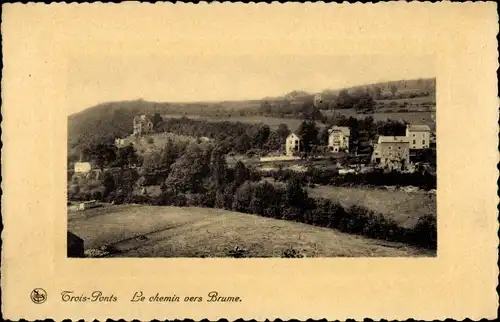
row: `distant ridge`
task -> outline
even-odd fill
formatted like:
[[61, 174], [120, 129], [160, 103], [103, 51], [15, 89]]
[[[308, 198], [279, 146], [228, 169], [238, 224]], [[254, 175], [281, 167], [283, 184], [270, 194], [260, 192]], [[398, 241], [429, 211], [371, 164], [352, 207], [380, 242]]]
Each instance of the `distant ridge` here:
[[[132, 121], [134, 117], [140, 114], [152, 115], [158, 113], [165, 115], [208, 115], [217, 117], [219, 113], [233, 113], [238, 116], [239, 111], [248, 110], [259, 110], [264, 99], [239, 101], [201, 102], [182, 103], [164, 102], [155, 102], [139, 99], [133, 100], [102, 103], [68, 116], [68, 147], [69, 151], [92, 142], [105, 140], [111, 142], [116, 138], [130, 135], [133, 130]], [[402, 80], [355, 86], [346, 88], [349, 92], [359, 90], [369, 90], [377, 86], [383, 91], [389, 91], [392, 84], [407, 91], [417, 90], [435, 92], [436, 78], [421, 78], [423, 79]], [[280, 97], [266, 98], [270, 101], [287, 100], [294, 101], [297, 105], [318, 93], [311, 93], [301, 90], [294, 90]], [[342, 89], [326, 89], [321, 92], [325, 99], [330, 99], [337, 95]]]

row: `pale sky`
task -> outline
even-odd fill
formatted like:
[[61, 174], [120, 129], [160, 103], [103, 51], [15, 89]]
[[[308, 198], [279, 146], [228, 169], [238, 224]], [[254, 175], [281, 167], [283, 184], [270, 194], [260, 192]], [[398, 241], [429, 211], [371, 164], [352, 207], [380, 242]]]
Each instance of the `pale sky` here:
[[303, 90], [313, 92], [375, 82], [436, 76], [436, 47], [442, 40], [435, 29], [442, 21], [437, 16], [415, 22], [411, 17], [425, 9], [417, 5], [395, 6], [385, 15], [373, 15], [371, 7], [318, 4], [262, 5], [249, 5], [239, 6], [230, 4], [141, 6], [141, 11], [131, 3], [118, 6], [95, 6], [61, 7], [56, 24], [53, 15], [37, 15], [38, 19], [46, 19], [50, 29], [44, 30], [45, 34], [52, 35], [54, 59], [64, 72], [64, 99], [69, 115], [102, 102], [138, 99], [175, 102], [258, 99], [268, 96], [280, 96], [294, 90]]
[[154, 101], [184, 102], [201, 101], [259, 99], [269, 96], [281, 96], [293, 90], [304, 90], [310, 92], [316, 92], [326, 89], [334, 89], [383, 81], [435, 77], [434, 61], [429, 56], [411, 57], [367, 56], [354, 57], [338, 56], [294, 56], [277, 54], [268, 56], [149, 56], [120, 56], [92, 58], [84, 57], [77, 57], [68, 64], [67, 98], [70, 105], [69, 114], [106, 101], [142, 99]]

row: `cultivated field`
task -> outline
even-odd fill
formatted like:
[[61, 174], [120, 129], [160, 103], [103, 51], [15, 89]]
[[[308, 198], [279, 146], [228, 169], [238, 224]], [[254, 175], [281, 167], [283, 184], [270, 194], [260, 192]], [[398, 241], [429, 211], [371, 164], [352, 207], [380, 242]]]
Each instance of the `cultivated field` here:
[[380, 257], [435, 256], [435, 252], [410, 247], [403, 244], [379, 241], [342, 233], [329, 229], [304, 224], [273, 219], [216, 209], [143, 206], [139, 205], [121, 205], [68, 213], [68, 230], [83, 238], [86, 249], [94, 249], [105, 245], [110, 246], [118, 252], [109, 256], [130, 257], [201, 257], [206, 256], [227, 257], [230, 251], [238, 246], [244, 250], [245, 257], [280, 257], [284, 250], [292, 248], [308, 257], [359, 257], [376, 256]]
[[420, 217], [429, 214], [436, 214], [436, 195], [429, 194], [423, 191], [413, 192], [406, 192], [399, 190], [391, 190], [372, 188], [358, 188], [340, 187], [318, 186], [314, 188], [308, 188], [309, 196], [319, 198], [326, 198], [337, 202], [346, 207], [357, 205], [365, 207], [371, 210], [385, 215], [393, 219], [403, 227], [412, 228]]

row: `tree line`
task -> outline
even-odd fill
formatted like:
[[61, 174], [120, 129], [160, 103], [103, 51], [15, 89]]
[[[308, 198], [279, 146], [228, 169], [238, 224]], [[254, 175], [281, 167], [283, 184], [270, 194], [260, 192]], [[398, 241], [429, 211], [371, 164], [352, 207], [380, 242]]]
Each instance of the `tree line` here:
[[[145, 203], [159, 205], [195, 206], [226, 209], [278, 219], [293, 221], [340, 230], [344, 232], [363, 235], [372, 238], [402, 242], [428, 248], [436, 248], [436, 236], [435, 217], [430, 215], [421, 219], [414, 229], [401, 228], [391, 219], [362, 207], [345, 208], [338, 204], [325, 199], [316, 199], [309, 197], [304, 185], [304, 181], [296, 177], [287, 178], [285, 185], [275, 184], [264, 181], [259, 173], [238, 161], [233, 168], [227, 165], [223, 150], [211, 144], [200, 144], [194, 143], [178, 147], [172, 142], [168, 149], [175, 149], [174, 153], [164, 153], [158, 156], [162, 163], [162, 168], [146, 167], [140, 170], [133, 168], [119, 168], [106, 171], [100, 179], [101, 185], [93, 190], [93, 195], [88, 196], [80, 195], [80, 198], [91, 198], [118, 203]], [[137, 193], [137, 189], [148, 184], [145, 179], [148, 175], [159, 178], [161, 193], [155, 196]], [[69, 198], [77, 196], [79, 192], [73, 190], [78, 184], [72, 181], [69, 188]], [[161, 176], [153, 175], [149, 171], [165, 171]]]
[[[287, 136], [291, 133], [290, 128], [284, 122], [275, 129], [271, 129], [267, 124], [253, 124], [227, 121], [221, 122], [191, 119], [183, 117], [161, 120], [156, 127], [159, 132], [163, 131], [176, 134], [200, 138], [205, 137], [212, 139], [223, 154], [234, 153], [232, 154], [264, 155], [268, 153], [282, 150]], [[349, 145], [351, 150], [367, 154], [371, 154], [371, 142], [379, 135], [405, 135], [406, 122], [388, 120], [375, 122], [372, 116], [361, 118], [339, 116], [329, 120], [322, 127], [313, 119], [303, 120], [296, 132], [302, 140], [302, 151], [307, 155], [313, 154], [319, 151], [317, 147], [326, 147], [328, 143], [329, 129], [333, 125], [349, 127], [350, 131]], [[75, 154], [69, 156], [68, 165], [82, 157], [84, 161], [93, 161], [98, 168], [142, 166], [144, 159], [137, 154], [133, 146], [117, 148], [112, 141], [103, 139], [102, 142], [88, 144], [82, 147], [80, 155]], [[163, 149], [152, 153], [151, 159], [159, 159], [161, 154], [167, 159], [177, 155], [173, 151], [173, 143], [169, 140]]]
[[426, 190], [436, 189], [437, 185], [436, 175], [423, 166], [411, 173], [402, 173], [398, 171], [392, 171], [388, 172], [380, 169], [364, 173], [349, 173], [340, 175], [338, 170], [318, 167], [310, 167], [304, 172], [298, 172], [288, 169], [279, 169], [266, 172], [266, 176], [270, 177], [279, 182], [287, 182], [290, 180], [297, 180], [304, 185], [312, 185], [316, 184], [321, 185], [340, 186], [414, 186]]

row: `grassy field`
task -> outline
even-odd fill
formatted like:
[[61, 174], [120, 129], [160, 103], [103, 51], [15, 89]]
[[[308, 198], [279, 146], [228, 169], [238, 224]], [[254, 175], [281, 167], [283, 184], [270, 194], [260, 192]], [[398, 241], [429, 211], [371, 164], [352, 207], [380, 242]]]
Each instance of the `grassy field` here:
[[[357, 114], [354, 109], [344, 109], [340, 110], [335, 110], [335, 113], [339, 113], [347, 117], [351, 117], [364, 118], [369, 116], [373, 117], [375, 121], [381, 121], [389, 119], [394, 120], [404, 120], [410, 123], [421, 124], [432, 124], [431, 112], [390, 112], [367, 114]], [[321, 111], [326, 115], [332, 115], [332, 111], [328, 110], [329, 111]]]
[[338, 202], [346, 207], [354, 205], [362, 206], [374, 211], [385, 215], [393, 219], [403, 227], [412, 228], [420, 217], [429, 214], [436, 214], [436, 195], [432, 195], [422, 191], [409, 193], [403, 191], [397, 190], [392, 191], [383, 189], [367, 188], [359, 188], [337, 187], [318, 186], [314, 188], [307, 188], [311, 197], [322, 198], [326, 198]]
[[[357, 114], [354, 109], [335, 110], [335, 111], [347, 117], [351, 117], [363, 118], [371, 115], [375, 121], [383, 121], [388, 119], [406, 121], [415, 124], [426, 124], [432, 127], [434, 123], [431, 117], [431, 112], [390, 112], [367, 114]], [[291, 131], [296, 131], [299, 127], [302, 121], [301, 119], [289, 118], [266, 117], [262, 116], [242, 116], [220, 117], [205, 117], [194, 115], [189, 115], [186, 117], [193, 119], [199, 119], [211, 121], [226, 121], [248, 123], [264, 123], [274, 129], [278, 127], [279, 124], [283, 123], [287, 124]], [[161, 116], [165, 118], [178, 118], [184, 116], [180, 114], [169, 114]], [[325, 115], [332, 115], [332, 111], [329, 110], [321, 112]], [[324, 125], [318, 123], [319, 127]]]
[[342, 233], [334, 230], [304, 224], [273, 219], [216, 209], [143, 206], [139, 205], [121, 205], [68, 213], [68, 230], [83, 238], [86, 249], [94, 249], [106, 245], [113, 247], [118, 252], [110, 256], [130, 257], [227, 257], [229, 252], [237, 246], [246, 250], [245, 257], [280, 257], [283, 251], [291, 247], [308, 257], [364, 257], [373, 256], [382, 257], [435, 256], [434, 252], [410, 247], [403, 244], [379, 241]]

